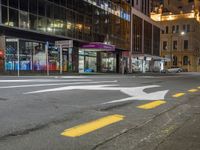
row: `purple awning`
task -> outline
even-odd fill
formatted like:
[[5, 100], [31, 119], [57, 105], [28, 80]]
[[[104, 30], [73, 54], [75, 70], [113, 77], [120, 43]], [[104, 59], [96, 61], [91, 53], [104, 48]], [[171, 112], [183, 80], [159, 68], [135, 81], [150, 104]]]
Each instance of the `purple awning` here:
[[114, 45], [110, 45], [98, 42], [92, 42], [87, 44], [86, 44], [82, 46], [81, 45], [81, 49], [91, 51], [115, 51], [115, 46]]

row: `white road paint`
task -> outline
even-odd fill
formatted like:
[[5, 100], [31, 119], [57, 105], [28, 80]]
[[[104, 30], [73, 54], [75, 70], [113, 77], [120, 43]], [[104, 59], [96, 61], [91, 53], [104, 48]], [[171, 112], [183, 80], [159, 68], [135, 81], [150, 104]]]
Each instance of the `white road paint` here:
[[104, 104], [115, 103], [127, 101], [136, 100], [163, 100], [168, 92], [168, 90], [152, 92], [153, 93], [148, 93], [144, 92], [145, 89], [152, 88], [161, 87], [158, 85], [153, 85], [138, 87], [116, 87], [118, 86], [117, 84], [113, 85], [109, 85], [109, 84], [107, 85], [92, 85], [74, 86], [61, 87], [57, 88], [49, 89], [35, 91], [24, 93], [25, 94], [31, 94], [42, 93], [59, 91], [76, 90], [94, 90], [99, 91], [97, 90], [112, 91], [120, 91], [125, 94], [129, 96], [130, 97], [123, 99], [115, 100], [108, 102], [102, 104]]
[[34, 80], [30, 79], [32, 80], [0, 80], [0, 83], [18, 83], [33, 82], [70, 82], [85, 81], [92, 81], [89, 79], [76, 79], [66, 80], [62, 80], [48, 79], [32, 79]]
[[87, 76], [57, 76], [53, 78], [57, 78], [70, 79], [72, 78], [77, 79], [84, 79], [89, 77]]
[[[9, 86], [4, 86], [0, 87], [0, 89], [6, 89], [17, 88], [32, 87], [37, 87], [50, 86], [54, 86], [69, 85], [75, 85], [86, 84], [85, 82], [76, 82], [74, 83], [64, 83], [50, 84], [38, 84], [24, 85]], [[96, 81], [92, 82], [87, 82], [87, 84], [94, 84], [105, 83], [116, 83], [119, 81], [115, 80], [113, 81], [98, 81], [94, 82]]]
[[56, 88], [50, 89], [41, 90], [35, 91], [24, 93], [25, 94], [32, 94], [41, 93], [54, 92], [59, 91], [74, 90], [88, 90], [101, 89], [101, 91], [103, 87], [104, 88], [108, 86], [119, 86], [117, 85], [86, 85], [86, 86], [84, 85], [82, 86], [69, 86]]

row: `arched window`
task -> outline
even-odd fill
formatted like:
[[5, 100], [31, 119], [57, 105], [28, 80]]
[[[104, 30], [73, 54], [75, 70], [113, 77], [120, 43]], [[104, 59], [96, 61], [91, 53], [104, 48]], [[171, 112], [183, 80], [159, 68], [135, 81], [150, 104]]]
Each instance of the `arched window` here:
[[177, 66], [178, 60], [177, 56], [173, 56], [173, 65], [176, 66]]
[[188, 65], [189, 61], [188, 56], [184, 56], [183, 59], [183, 65]]

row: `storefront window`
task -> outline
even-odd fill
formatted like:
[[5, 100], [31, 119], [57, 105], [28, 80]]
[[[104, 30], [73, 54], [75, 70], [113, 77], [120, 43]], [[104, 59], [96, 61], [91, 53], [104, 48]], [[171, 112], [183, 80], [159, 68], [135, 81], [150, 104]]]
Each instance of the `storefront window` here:
[[42, 71], [46, 70], [46, 58], [45, 49], [45, 45], [42, 43], [33, 43], [33, 70], [38, 71]]
[[97, 72], [97, 52], [85, 51], [79, 51], [79, 72]]
[[28, 71], [32, 70], [32, 42], [25, 41], [21, 41], [20, 39], [19, 46], [19, 50], [20, 58], [19, 56], [20, 64], [20, 70]]
[[96, 52], [85, 52], [85, 72], [96, 72], [97, 71], [96, 66], [96, 62], [97, 58], [96, 60], [97, 55]]
[[18, 64], [17, 53], [17, 48], [18, 40], [16, 39], [10, 39], [8, 40], [7, 38], [6, 43], [6, 47], [5, 62], [5, 70], [11, 70], [9, 71], [16, 70], [18, 69], [17, 62]]
[[116, 55], [113, 53], [102, 53], [101, 55], [102, 59], [102, 63], [101, 68], [102, 68], [102, 72], [116, 72]]
[[60, 67], [59, 69], [59, 49], [53, 45], [50, 45], [48, 51], [49, 66], [49, 70], [52, 71], [59, 71]]

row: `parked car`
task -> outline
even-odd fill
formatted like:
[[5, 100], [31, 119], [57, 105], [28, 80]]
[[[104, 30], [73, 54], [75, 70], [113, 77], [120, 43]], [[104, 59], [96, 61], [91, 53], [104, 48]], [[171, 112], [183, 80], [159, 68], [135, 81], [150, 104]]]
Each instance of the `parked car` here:
[[178, 73], [183, 72], [183, 69], [179, 67], [170, 67], [172, 68], [165, 69], [161, 72], [165, 73]]

